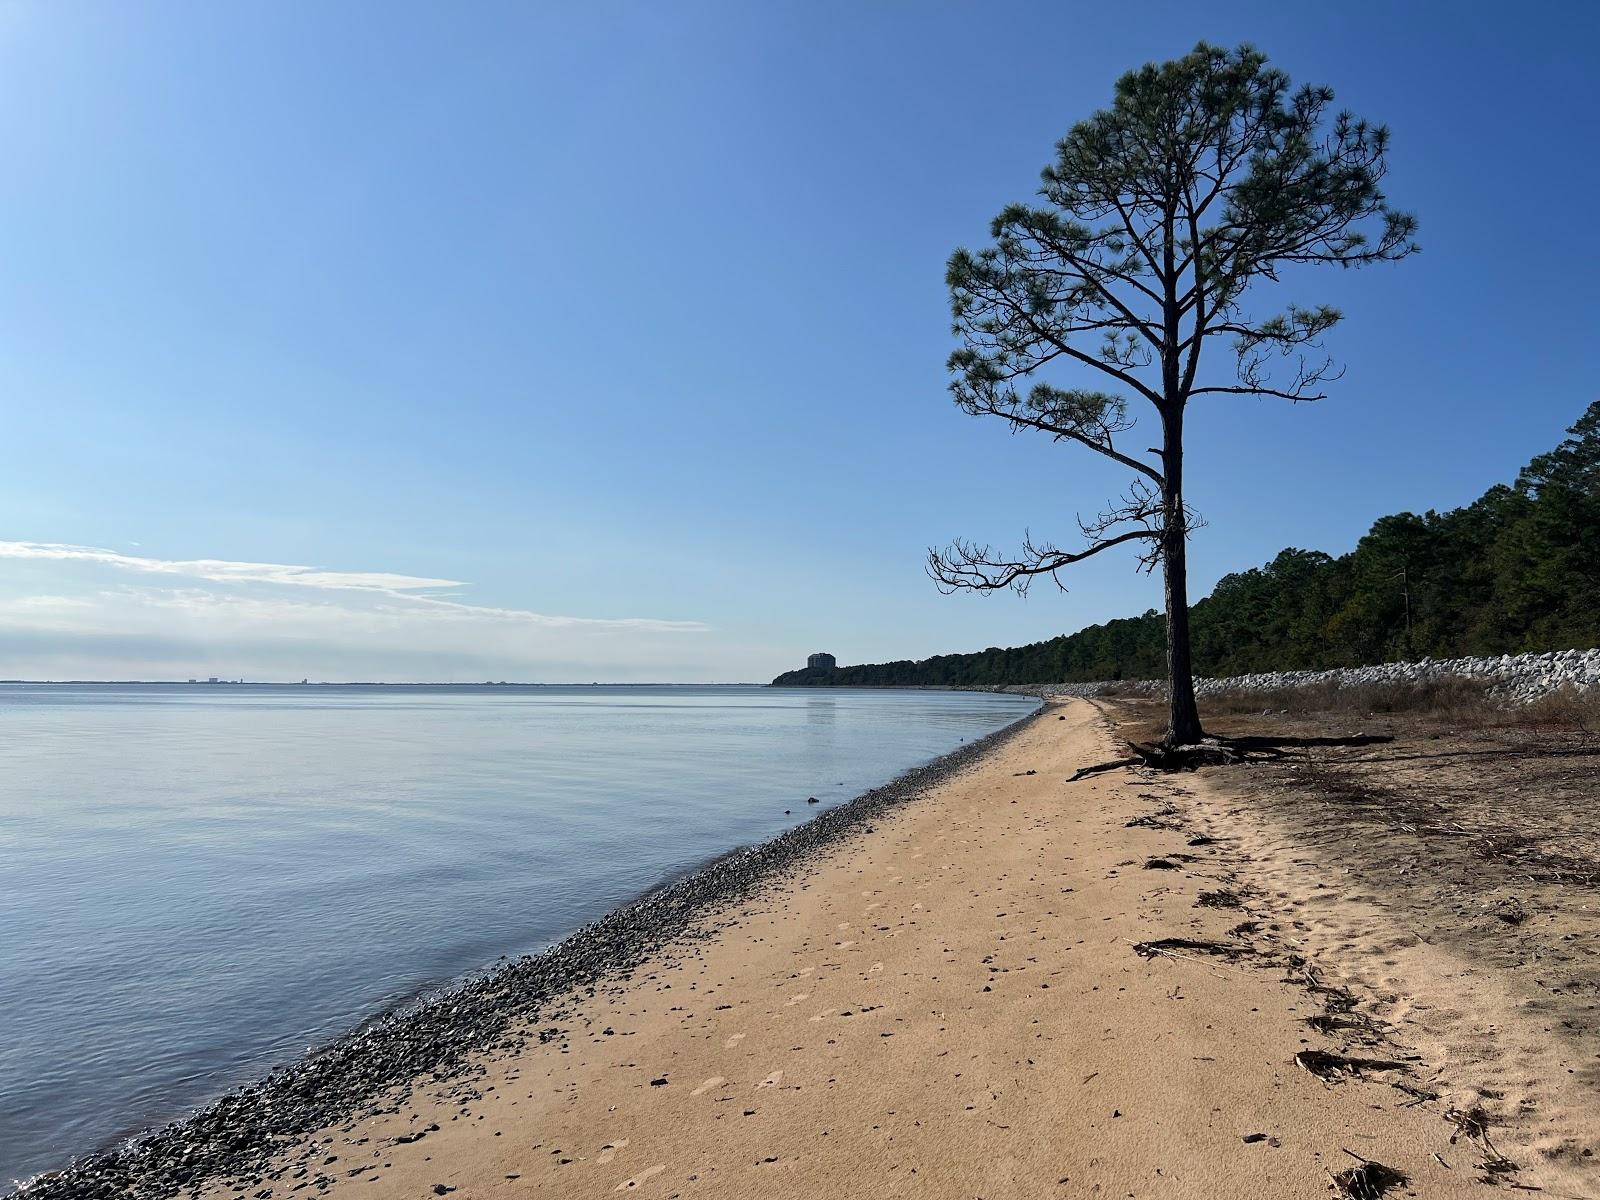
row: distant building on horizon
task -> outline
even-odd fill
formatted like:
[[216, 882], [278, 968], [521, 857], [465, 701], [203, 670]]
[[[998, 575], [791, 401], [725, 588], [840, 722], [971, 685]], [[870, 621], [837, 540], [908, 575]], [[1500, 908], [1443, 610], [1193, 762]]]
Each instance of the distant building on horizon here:
[[807, 669], [813, 671], [832, 671], [838, 668], [834, 654], [823, 652], [817, 652], [808, 656], [807, 663]]

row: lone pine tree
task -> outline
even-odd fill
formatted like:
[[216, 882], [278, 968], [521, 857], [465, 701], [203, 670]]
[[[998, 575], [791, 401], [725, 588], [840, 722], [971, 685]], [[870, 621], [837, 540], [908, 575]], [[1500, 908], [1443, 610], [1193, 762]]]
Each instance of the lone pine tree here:
[[[1133, 472], [1130, 488], [1092, 519], [1077, 519], [1085, 545], [1072, 551], [1027, 537], [1014, 558], [962, 539], [929, 554], [929, 572], [942, 589], [1027, 589], [1031, 582], [1116, 546], [1134, 544], [1144, 570], [1162, 567], [1165, 583], [1170, 745], [1191, 744], [1203, 736], [1193, 692], [1185, 554], [1195, 516], [1183, 501], [1184, 421], [1190, 399], [1210, 395], [1255, 395], [1296, 401], [1322, 399], [1321, 386], [1341, 373], [1320, 350], [1320, 337], [1341, 318], [1336, 309], [1288, 304], [1271, 316], [1250, 315], [1244, 305], [1252, 290], [1300, 264], [1367, 265], [1415, 253], [1415, 217], [1389, 207], [1382, 189], [1389, 131], [1343, 112], [1328, 116], [1334, 93], [1326, 87], [1291, 88], [1289, 78], [1250, 45], [1230, 50], [1202, 43], [1183, 58], [1130, 71], [1117, 82], [1112, 106], [1075, 125], [1057, 145], [1055, 160], [1042, 172], [1041, 205], [1011, 205], [992, 221], [990, 247], [953, 253], [946, 272], [959, 348], [949, 357], [953, 396], [963, 410], [1085, 446]], [[1160, 444], [1140, 454], [1118, 447], [1118, 437], [1134, 427], [1128, 402], [1143, 399], [1160, 418]], [[1047, 369], [1087, 374], [1109, 390], [1057, 385], [1038, 377]], [[1204, 372], [1208, 344], [1231, 337], [1231, 371]]]

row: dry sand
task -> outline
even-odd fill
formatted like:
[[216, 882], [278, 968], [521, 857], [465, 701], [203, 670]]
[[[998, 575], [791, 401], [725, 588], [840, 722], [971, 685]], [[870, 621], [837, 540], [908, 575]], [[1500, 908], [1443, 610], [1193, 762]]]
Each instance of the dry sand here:
[[[1374, 1159], [1409, 1176], [1390, 1196], [1482, 1195], [1485, 1150], [1444, 1117], [1447, 1100], [1424, 1100], [1391, 1084], [1424, 1087], [1435, 1065], [1394, 1042], [1350, 1051], [1348, 1040], [1307, 1026], [1336, 993], [1309, 990], [1318, 972], [1252, 934], [1232, 934], [1243, 913], [1196, 903], [1237, 868], [1225, 776], [1142, 777], [1125, 771], [1064, 783], [1075, 768], [1113, 755], [1113, 739], [1097, 708], [1082, 701], [1050, 709], [982, 762], [734, 910], [612, 987], [574, 999], [520, 1050], [489, 1055], [471, 1085], [423, 1087], [396, 1109], [285, 1147], [291, 1170], [270, 1185], [272, 1197], [325, 1194], [372, 1198], [575, 1196], [726, 1197], [1327, 1197], [1335, 1175]], [[1405, 1068], [1325, 1080], [1295, 1064], [1296, 1052], [1318, 1048], [1404, 1062]], [[1501, 1181], [1567, 1196], [1592, 1195], [1593, 1176], [1533, 1157]], [[1147, 959], [1134, 946], [1173, 936], [1257, 948], [1236, 961], [1180, 946]], [[1595, 1114], [1552, 1112], [1561, 1137], [1595, 1138]], [[1275, 889], [1293, 900], [1317, 883], [1273, 860]], [[1406, 969], [1447, 974], [1450, 965], [1425, 957]], [[215, 1183], [209, 1195], [268, 1194]], [[1534, 1021], [1496, 1006], [1496, 1024]], [[1216, 842], [1190, 845], [1208, 820]]]

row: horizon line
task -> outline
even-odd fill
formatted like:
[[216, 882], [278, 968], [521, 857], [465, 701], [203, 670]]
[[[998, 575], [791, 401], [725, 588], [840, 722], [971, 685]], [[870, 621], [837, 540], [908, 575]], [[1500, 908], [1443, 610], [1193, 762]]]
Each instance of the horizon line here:
[[768, 682], [746, 681], [523, 681], [451, 681], [311, 680], [235, 680], [219, 678], [214, 681], [210, 679], [40, 679], [12, 678], [0, 679], [0, 684], [75, 685], [107, 685], [233, 687], [246, 686], [299, 687], [351, 687], [587, 687], [610, 686], [645, 687], [705, 687], [770, 686]]

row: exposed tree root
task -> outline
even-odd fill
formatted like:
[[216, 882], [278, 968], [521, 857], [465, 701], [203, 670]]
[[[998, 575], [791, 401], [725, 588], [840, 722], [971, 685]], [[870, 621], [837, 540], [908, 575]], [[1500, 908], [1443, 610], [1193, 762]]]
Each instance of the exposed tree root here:
[[1276, 761], [1290, 757], [1293, 749], [1305, 749], [1315, 745], [1361, 746], [1392, 741], [1386, 735], [1353, 735], [1340, 738], [1207, 737], [1198, 743], [1182, 745], [1158, 743], [1127, 742], [1132, 755], [1081, 768], [1068, 778], [1070, 782], [1126, 767], [1142, 766], [1165, 772], [1190, 771], [1203, 767], [1255, 762]]
[[1141, 760], [1137, 758], [1124, 758], [1080, 768], [1067, 778], [1066, 782], [1075, 782], [1088, 777], [1126, 767], [1140, 765]]

